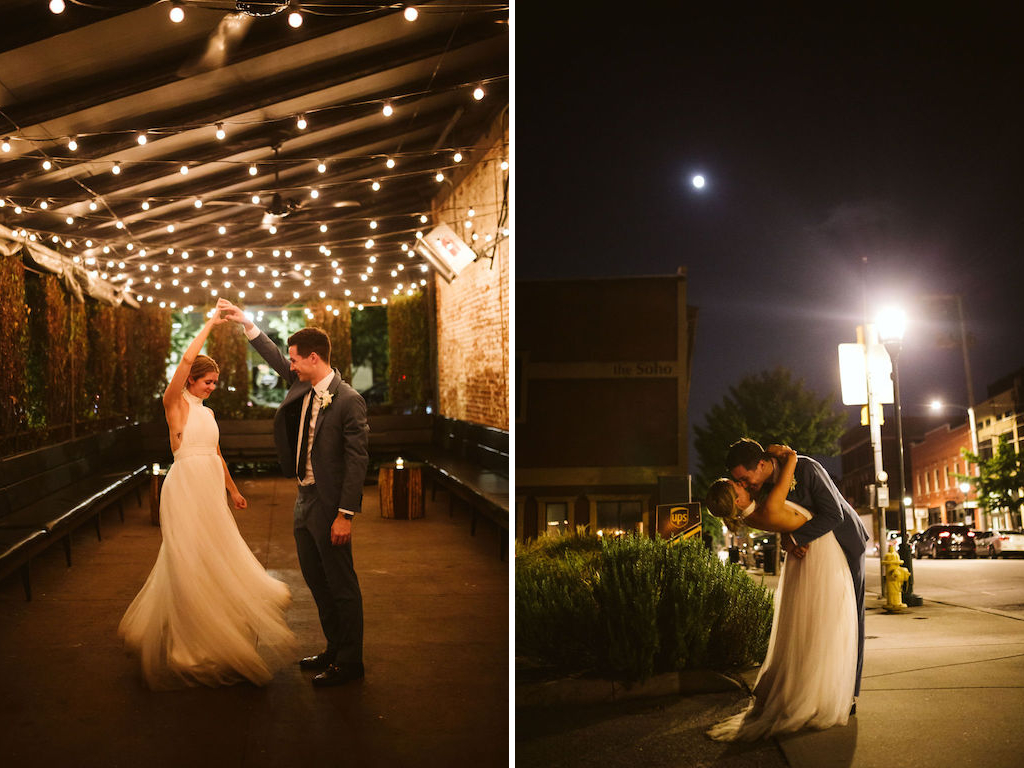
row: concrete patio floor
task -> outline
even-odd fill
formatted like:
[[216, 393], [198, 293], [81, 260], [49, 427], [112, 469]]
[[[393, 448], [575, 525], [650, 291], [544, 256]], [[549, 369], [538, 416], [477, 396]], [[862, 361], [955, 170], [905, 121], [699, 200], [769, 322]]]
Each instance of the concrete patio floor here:
[[[74, 566], [66, 568], [61, 546], [52, 547], [33, 562], [33, 600], [26, 603], [16, 574], [0, 585], [0, 766], [237, 766], [241, 768], [319, 765], [361, 768], [398, 766], [507, 765], [509, 760], [509, 564], [498, 556], [501, 533], [483, 520], [470, 537], [468, 511], [457, 509], [451, 518], [443, 492], [434, 503], [428, 497], [426, 518], [412, 521], [381, 519], [376, 486], [366, 486], [363, 511], [354, 524], [354, 556], [364, 598], [366, 680], [338, 688], [315, 690], [297, 665], [281, 670], [264, 689], [247, 684], [155, 693], [143, 686], [136, 660], [126, 655], [115, 632], [120, 618], [150, 571], [160, 545], [160, 531], [150, 523], [148, 497], [140, 507], [131, 496], [122, 525], [115, 509], [103, 513], [103, 541], [86, 525], [74, 535]], [[286, 615], [304, 653], [318, 653], [324, 644], [315, 607], [299, 571], [291, 527], [294, 481], [274, 476], [235, 477], [250, 506], [235, 515], [243, 536], [265, 567], [291, 587], [294, 602]]]

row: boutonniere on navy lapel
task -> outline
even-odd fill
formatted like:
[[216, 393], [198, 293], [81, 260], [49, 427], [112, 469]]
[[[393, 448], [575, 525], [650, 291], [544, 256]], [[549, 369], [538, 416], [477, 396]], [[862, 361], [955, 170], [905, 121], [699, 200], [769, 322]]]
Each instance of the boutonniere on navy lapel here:
[[333, 399], [333, 395], [328, 391], [324, 391], [320, 396], [320, 409], [323, 410], [329, 406]]

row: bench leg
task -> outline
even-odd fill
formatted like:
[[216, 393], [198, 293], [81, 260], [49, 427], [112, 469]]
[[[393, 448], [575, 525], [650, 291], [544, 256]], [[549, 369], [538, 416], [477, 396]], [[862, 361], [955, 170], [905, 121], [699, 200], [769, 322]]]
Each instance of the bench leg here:
[[32, 597], [31, 592], [30, 569], [30, 561], [24, 564], [21, 568], [21, 572], [23, 587], [27, 601], [31, 601]]
[[62, 540], [62, 543], [64, 547], [66, 558], [67, 566], [71, 567], [72, 563], [71, 548], [71, 536], [69, 532]]

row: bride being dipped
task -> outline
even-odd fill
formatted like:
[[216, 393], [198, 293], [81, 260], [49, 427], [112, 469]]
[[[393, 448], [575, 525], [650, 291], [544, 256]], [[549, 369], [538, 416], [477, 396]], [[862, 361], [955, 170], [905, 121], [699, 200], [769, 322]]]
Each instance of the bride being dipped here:
[[216, 686], [247, 680], [262, 686], [294, 650], [295, 638], [282, 616], [291, 599], [287, 585], [269, 576], [240, 535], [225, 495], [226, 488], [236, 509], [247, 509], [247, 501], [239, 492], [220, 453], [218, 428], [213, 412], [202, 403], [215, 390], [220, 372], [215, 360], [199, 353], [213, 326], [224, 321], [215, 313], [187, 348], [162, 397], [174, 460], [163, 485], [160, 502], [162, 543], [154, 567], [120, 622], [118, 631], [127, 648], [140, 656], [143, 679], [154, 690], [200, 685]]
[[[823, 729], [848, 723], [858, 675], [858, 610], [854, 584], [845, 554], [831, 530], [813, 541], [804, 552], [792, 553], [785, 561], [775, 595], [774, 618], [766, 657], [753, 688], [754, 699], [746, 710], [712, 727], [707, 734], [713, 739], [723, 741], [749, 741], [808, 728]], [[784, 446], [770, 446], [766, 454], [777, 468], [774, 487], [761, 501], [754, 501], [744, 483], [724, 478], [714, 482], [704, 504], [735, 533], [745, 525], [764, 530], [786, 533], [797, 531], [815, 517], [810, 510], [786, 498], [792, 488], [798, 458], [796, 452]]]

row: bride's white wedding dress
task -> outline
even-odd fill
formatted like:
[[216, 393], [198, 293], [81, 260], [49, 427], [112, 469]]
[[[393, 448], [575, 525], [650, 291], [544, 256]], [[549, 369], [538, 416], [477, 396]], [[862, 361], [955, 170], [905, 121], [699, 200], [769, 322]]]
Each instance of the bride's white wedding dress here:
[[[746, 710], [712, 727], [707, 734], [713, 739], [721, 741], [749, 741], [808, 728], [823, 729], [847, 723], [853, 699], [858, 651], [858, 615], [849, 565], [832, 532], [810, 542], [805, 558], [787, 557], [775, 595], [774, 619], [767, 654], [753, 690], [754, 700]], [[810, 519], [811, 512], [787, 500], [788, 506]]]
[[260, 686], [270, 681], [274, 669], [287, 662], [295, 651], [295, 638], [285, 621], [283, 612], [290, 602], [288, 586], [269, 575], [242, 539], [226, 499], [223, 465], [217, 451], [219, 432], [213, 413], [198, 398], [185, 391], [189, 409], [180, 444], [163, 485], [160, 506], [162, 542], [154, 568], [120, 622], [118, 631], [128, 649], [139, 654], [145, 682], [154, 690], [187, 686], [232, 684], [246, 679]]

